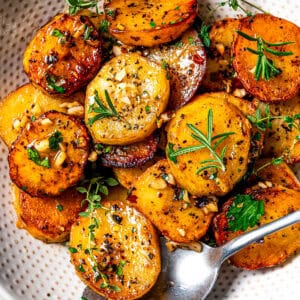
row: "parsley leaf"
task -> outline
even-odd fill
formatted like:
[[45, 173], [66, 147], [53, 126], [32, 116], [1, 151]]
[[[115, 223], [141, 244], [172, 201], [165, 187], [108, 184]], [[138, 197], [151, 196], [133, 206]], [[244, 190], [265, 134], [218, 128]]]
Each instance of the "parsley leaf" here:
[[250, 227], [254, 227], [258, 222], [264, 213], [264, 202], [262, 201], [253, 199], [251, 195], [239, 194], [235, 197], [233, 204], [229, 209], [226, 215], [228, 219], [229, 230], [233, 232], [240, 230], [244, 231]]
[[34, 162], [34, 163], [38, 165], [46, 168], [50, 168], [50, 164], [48, 156], [43, 159], [42, 160], [37, 150], [33, 148], [27, 148], [27, 150], [28, 158]]
[[49, 139], [49, 146], [51, 150], [58, 150], [59, 148], [59, 142], [60, 144], [63, 140], [61, 132], [57, 131], [56, 131], [49, 137], [48, 141]]
[[204, 46], [208, 48], [209, 46], [210, 48], [211, 41], [209, 36], [209, 32], [211, 27], [211, 25], [205, 25], [203, 23], [200, 29], [200, 33], [199, 31], [198, 33], [199, 38], [203, 41]]

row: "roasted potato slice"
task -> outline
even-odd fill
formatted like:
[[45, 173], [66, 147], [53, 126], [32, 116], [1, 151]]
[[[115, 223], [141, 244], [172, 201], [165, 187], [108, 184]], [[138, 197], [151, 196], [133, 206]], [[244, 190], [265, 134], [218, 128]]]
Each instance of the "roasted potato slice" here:
[[25, 71], [32, 82], [46, 92], [50, 94], [70, 95], [84, 86], [96, 75], [101, 63], [101, 44], [98, 32], [87, 16], [71, 15], [65, 14], [59, 14], [39, 30], [29, 44], [24, 53], [23, 64]]
[[235, 88], [242, 88], [242, 85], [238, 85], [237, 79], [233, 77], [234, 71], [231, 61], [231, 50], [234, 39], [236, 35], [236, 30], [239, 28], [240, 20], [241, 19], [227, 18], [225, 19], [219, 20], [214, 23], [210, 31], [209, 35], [211, 42], [211, 44], [207, 51], [207, 67], [205, 75], [203, 81], [201, 85], [201, 89], [208, 91], [225, 91], [229, 92], [235, 90]]
[[115, 0], [109, 2], [105, 7], [106, 16], [110, 24], [109, 31], [111, 35], [125, 44], [129, 45], [144, 46], [150, 47], [174, 40], [180, 36], [193, 22], [197, 14], [197, 1], [193, 0], [159, 1], [153, 1], [137, 0], [129, 2], [122, 0]]
[[244, 33], [252, 37], [260, 37], [267, 42], [271, 43], [294, 42], [291, 44], [280, 46], [269, 46], [273, 49], [279, 51], [292, 52], [292, 55], [282, 56], [275, 55], [268, 52], [264, 51], [268, 59], [271, 59], [275, 66], [281, 73], [269, 80], [263, 79], [256, 80], [254, 71], [258, 57], [258, 55], [247, 50], [247, 48], [258, 50], [257, 41], [251, 41], [240, 35], [237, 35], [233, 46], [233, 57], [234, 55], [233, 65], [238, 77], [247, 91], [259, 99], [266, 102], [273, 102], [287, 100], [293, 97], [298, 93], [300, 85], [300, 74], [299, 70], [300, 56], [300, 28], [296, 25], [288, 21], [269, 14], [258, 14], [258, 15], [242, 19], [240, 25], [239, 30]]
[[197, 90], [201, 82], [205, 72], [206, 64], [206, 57], [204, 47], [201, 40], [199, 39], [198, 34], [195, 29], [188, 29], [178, 41], [172, 43], [158, 46], [158, 47], [147, 49], [150, 52], [148, 57], [156, 62], [169, 71], [171, 92], [170, 90], [170, 98], [168, 106], [168, 109], [174, 110], [179, 108], [191, 100], [191, 99]]
[[271, 158], [261, 159], [256, 162], [254, 168], [254, 173], [251, 179], [253, 181], [268, 181], [276, 185], [281, 185], [290, 189], [300, 190], [300, 183], [298, 179], [292, 170], [285, 162], [280, 162], [282, 163], [276, 165], [271, 163]]
[[146, 140], [125, 146], [112, 146], [109, 152], [101, 154], [100, 159], [101, 164], [108, 167], [131, 168], [141, 166], [145, 164], [145, 163], [153, 158], [158, 148], [159, 138], [158, 134], [154, 134], [147, 138]]
[[[299, 238], [300, 224], [298, 223], [267, 236], [261, 241], [252, 244], [241, 250], [230, 258], [231, 263], [238, 267], [252, 270], [276, 265], [283, 262], [297, 250], [300, 248], [300, 240]], [[286, 215], [293, 211], [300, 209], [300, 192], [280, 186], [274, 186], [270, 188], [262, 188], [248, 189], [245, 193], [251, 195], [256, 200], [263, 200], [265, 214], [260, 218], [258, 226], [268, 223]], [[231, 232], [228, 228], [228, 220], [227, 213], [233, 202], [232, 198], [224, 204], [221, 213], [216, 216], [214, 220], [214, 228], [217, 244], [221, 245], [242, 233], [242, 231]], [[252, 228], [256, 229], [257, 225]], [[248, 231], [253, 229], [247, 229]]]
[[[85, 120], [96, 143], [100, 143], [114, 145], [123, 145], [130, 144], [144, 140], [147, 137], [157, 128], [157, 119], [164, 110], [167, 105], [170, 89], [166, 71], [155, 63], [150, 61], [135, 52], [131, 54], [123, 54], [112, 59], [103, 66], [98, 74], [88, 86], [86, 94], [86, 109]], [[109, 111], [108, 116], [100, 112], [104, 110], [99, 107], [105, 105], [104, 109]], [[106, 99], [110, 97], [111, 103], [115, 110], [114, 113]]]
[[68, 240], [72, 224], [75, 223], [79, 213], [85, 209], [85, 205], [82, 207], [82, 201], [84, 198], [75, 188], [69, 189], [64, 192], [60, 195], [56, 197], [33, 197], [13, 185], [12, 188], [12, 193], [14, 201], [14, 205], [17, 216], [17, 226], [18, 228], [27, 230], [33, 237], [48, 243], [54, 243], [63, 242]]
[[198, 241], [207, 231], [215, 212], [219, 210], [218, 209], [215, 197], [204, 197], [196, 198], [189, 196], [186, 190], [177, 188], [175, 180], [172, 174], [167, 160], [164, 159], [147, 169], [133, 184], [128, 200], [158, 228], [164, 236], [176, 242], [183, 243]]
[[[234, 96], [220, 92], [199, 95], [190, 103], [180, 109], [175, 113], [175, 117], [168, 123], [168, 138], [167, 155], [171, 170], [179, 186], [185, 189], [190, 193], [197, 196], [218, 195], [224, 195], [230, 191], [233, 187], [243, 176], [247, 169], [250, 145], [251, 133], [251, 126], [249, 122], [246, 118], [234, 105], [230, 104], [228, 99]], [[214, 151], [217, 155], [213, 155], [211, 151], [195, 138], [193, 136], [198, 135], [195, 131], [200, 130], [207, 138], [208, 132], [208, 127], [212, 127], [211, 148], [217, 143], [217, 147]], [[202, 149], [190, 152], [187, 152], [172, 158], [172, 152], [188, 147], [200, 147], [202, 144]], [[221, 169], [206, 166], [213, 165], [221, 168], [221, 163], [216, 161], [217, 159], [225, 164]], [[225, 139], [217, 136], [225, 133], [229, 133]], [[207, 117], [211, 110], [212, 118]], [[208, 168], [201, 171], [197, 171], [204, 167]], [[208, 126], [210, 119], [212, 122], [211, 126]], [[224, 157], [221, 160], [222, 152]], [[193, 125], [194, 129], [190, 129]], [[216, 142], [220, 139], [221, 142]]]
[[[77, 274], [81, 280], [97, 293], [109, 299], [136, 299], [148, 292], [155, 283], [161, 269], [159, 240], [155, 229], [148, 219], [124, 202], [124, 198], [120, 197], [118, 200], [107, 200], [101, 201], [103, 207], [94, 211], [91, 217], [80, 217], [76, 223], [72, 226], [70, 239], [71, 261], [75, 267]], [[90, 229], [95, 219], [99, 225]], [[89, 238], [91, 229], [94, 239]]]
[[144, 164], [138, 167], [128, 168], [121, 168], [113, 167], [113, 172], [117, 179], [120, 184], [127, 189], [131, 189], [131, 188], [133, 184], [138, 178], [141, 175], [150, 167], [160, 160], [164, 158], [160, 156], [154, 156], [154, 158], [153, 158]]
[[89, 154], [89, 136], [86, 128], [78, 119], [59, 112], [49, 111], [24, 128], [22, 132], [10, 149], [8, 158], [10, 175], [13, 182], [20, 188], [24, 190], [32, 196], [57, 196], [63, 191], [77, 183], [83, 175], [84, 170]]
[[78, 92], [67, 98], [61, 98], [44, 94], [37, 88], [36, 88], [31, 84], [25, 84], [9, 94], [9, 95], [0, 102], [0, 136], [8, 147], [15, 141], [27, 123], [32, 121], [47, 111], [54, 110], [82, 118], [84, 115], [84, 102], [85, 94], [82, 92]]
[[[299, 137], [300, 131], [299, 132], [300, 124], [300, 95], [284, 102], [276, 104], [269, 104], [270, 115], [275, 116], [282, 116], [281, 118], [275, 119], [271, 121], [272, 127], [266, 129], [263, 153], [264, 157], [279, 157], [282, 155], [287, 163], [292, 164], [300, 162], [300, 141]], [[294, 118], [294, 125], [290, 128], [285, 120], [285, 117]], [[261, 103], [258, 107], [264, 112], [266, 108], [265, 104]]]

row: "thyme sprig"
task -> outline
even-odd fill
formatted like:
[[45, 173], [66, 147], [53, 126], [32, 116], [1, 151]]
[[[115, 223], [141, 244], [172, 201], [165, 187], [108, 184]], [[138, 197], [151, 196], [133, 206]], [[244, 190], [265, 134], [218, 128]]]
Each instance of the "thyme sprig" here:
[[[82, 206], [83, 205], [88, 202], [88, 207], [86, 211], [79, 213], [80, 216], [89, 218], [88, 235], [88, 239], [87, 248], [83, 251], [90, 256], [92, 264], [92, 269], [95, 275], [95, 282], [101, 279], [102, 283], [100, 284], [100, 288], [107, 288], [119, 292], [120, 288], [114, 285], [110, 285], [108, 281], [107, 275], [103, 273], [94, 253], [98, 251], [95, 241], [95, 230], [99, 228], [99, 223], [98, 219], [94, 215], [94, 211], [97, 209], [101, 209], [110, 210], [101, 205], [101, 194], [108, 195], [109, 192], [108, 187], [112, 187], [118, 185], [118, 181], [113, 178], [105, 178], [101, 176], [83, 181], [83, 186], [77, 188], [78, 191], [86, 196], [82, 202]], [[85, 272], [84, 267], [80, 264], [79, 269], [81, 272]], [[74, 253], [74, 247], [69, 250]], [[84, 186], [88, 184], [88, 189]]]
[[266, 41], [262, 38], [260, 36], [256, 37], [249, 36], [249, 35], [239, 30], [235, 31], [241, 36], [246, 39], [250, 41], [257, 41], [257, 49], [254, 49], [247, 47], [246, 48], [248, 51], [258, 56], [254, 72], [255, 79], [257, 80], [261, 79], [270, 80], [270, 78], [274, 77], [281, 73], [281, 70], [276, 67], [271, 59], [266, 56], [266, 52], [276, 56], [286, 56], [293, 55], [293, 52], [289, 51], [282, 51], [269, 48], [271, 47], [282, 46], [287, 45], [295, 43], [291, 41], [284, 42], [272, 43]]
[[80, 9], [95, 8], [98, 15], [98, 13], [97, 0], [86, 1], [82, 0], [65, 0], [66, 2], [69, 6], [69, 14], [72, 15], [73, 15], [79, 11]]
[[167, 154], [170, 160], [177, 164], [177, 157], [184, 154], [197, 151], [203, 149], [207, 149], [211, 154], [214, 157], [211, 159], [204, 160], [200, 162], [201, 167], [197, 169], [196, 174], [208, 169], [212, 169], [214, 174], [216, 175], [218, 169], [222, 170], [223, 172], [226, 171], [226, 167], [224, 163], [224, 159], [227, 147], [225, 145], [221, 151], [219, 155], [217, 152], [217, 148], [231, 135], [236, 133], [234, 132], [227, 132], [223, 133], [213, 136], [213, 113], [212, 109], [209, 109], [207, 119], [207, 135], [206, 135], [192, 124], [186, 124], [192, 132], [191, 137], [197, 141], [199, 145], [190, 146], [178, 149], [179, 150], [173, 150], [173, 144], [168, 144]]
[[[105, 92], [105, 98], [108, 105], [108, 107], [105, 106], [101, 100], [99, 96], [98, 91], [94, 90], [94, 97], [95, 103], [89, 107], [89, 113], [94, 112], [98, 114], [93, 117], [88, 119], [88, 123], [91, 127], [95, 121], [100, 120], [104, 118], [108, 118], [113, 117], [120, 118], [119, 114], [116, 110], [112, 102], [107, 90], [103, 91]], [[97, 105], [95, 108], [95, 104]]]

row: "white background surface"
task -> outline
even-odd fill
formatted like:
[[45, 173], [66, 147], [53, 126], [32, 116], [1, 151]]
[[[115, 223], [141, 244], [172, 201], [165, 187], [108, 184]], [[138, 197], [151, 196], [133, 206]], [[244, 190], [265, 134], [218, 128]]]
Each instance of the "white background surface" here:
[[[0, 277], [0, 300], [20, 299], [25, 300], [37, 299], [41, 300], [48, 299], [79, 300], [85, 287], [76, 276], [70, 263], [67, 249], [62, 245], [47, 245], [31, 237], [23, 230], [15, 229], [15, 216], [9, 194], [9, 179], [7, 161], [7, 151], [5, 145], [0, 142]], [[0, 1], [0, 19], [1, 25], [0, 36], [0, 66], [1, 82], [0, 98], [4, 97], [8, 93], [28, 80], [22, 71], [22, 56], [25, 46], [29, 42], [35, 31], [51, 17], [64, 8], [64, 1], [60, 0], [45, 1], [15, 0]], [[215, 287], [208, 299], [236, 299], [249, 300], [258, 299], [271, 300], [284, 299], [295, 300], [300, 298], [300, 259], [299, 255], [290, 259], [284, 264], [274, 268], [252, 272], [240, 270], [228, 265], [223, 265], [219, 278]], [[293, 0], [282, 1], [276, 0], [266, 0], [264, 1], [251, 1], [258, 3], [266, 10], [276, 15], [290, 20], [299, 25], [299, 0]], [[233, 16], [232, 11], [224, 7], [217, 12], [217, 17]], [[204, 6], [208, 3], [215, 4], [219, 1], [201, 1]], [[206, 13], [203, 7], [201, 12]]]

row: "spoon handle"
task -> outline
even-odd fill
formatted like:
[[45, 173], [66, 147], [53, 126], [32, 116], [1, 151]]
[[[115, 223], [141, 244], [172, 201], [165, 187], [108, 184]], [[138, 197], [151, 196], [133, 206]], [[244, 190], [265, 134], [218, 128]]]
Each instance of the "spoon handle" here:
[[222, 263], [231, 256], [249, 244], [258, 240], [267, 235], [286, 227], [295, 223], [300, 222], [300, 209], [294, 212], [287, 215], [286, 216], [269, 223], [260, 227], [259, 228], [241, 235], [228, 242], [222, 246], [222, 254], [220, 259], [221, 263]]

